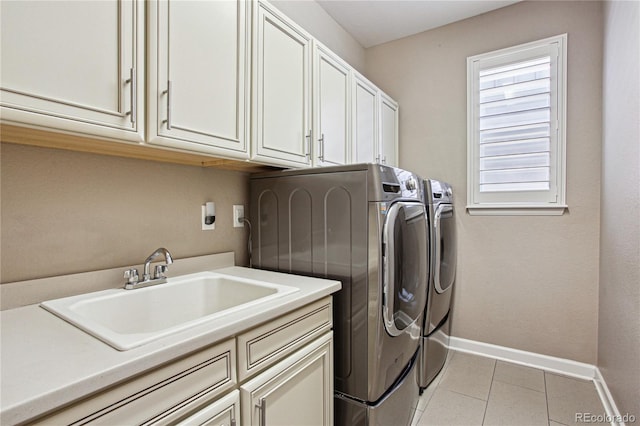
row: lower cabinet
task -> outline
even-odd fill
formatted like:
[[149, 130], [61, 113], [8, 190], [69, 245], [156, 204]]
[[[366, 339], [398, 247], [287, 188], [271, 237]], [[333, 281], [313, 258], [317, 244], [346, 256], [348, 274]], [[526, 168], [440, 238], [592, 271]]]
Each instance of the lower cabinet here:
[[241, 386], [241, 401], [243, 424], [252, 426], [279, 425], [333, 425], [333, 365], [332, 334], [328, 333], [286, 359]]
[[252, 425], [272, 426], [285, 425], [333, 425], [333, 361], [332, 298], [326, 297], [248, 330], [241, 334], [192, 353], [146, 372], [37, 419], [28, 424], [107, 425], [222, 425], [229, 426]]

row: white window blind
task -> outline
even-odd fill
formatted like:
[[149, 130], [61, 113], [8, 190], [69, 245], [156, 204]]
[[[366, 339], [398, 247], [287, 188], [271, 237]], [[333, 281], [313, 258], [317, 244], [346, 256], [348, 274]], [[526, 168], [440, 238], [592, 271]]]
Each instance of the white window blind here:
[[517, 47], [468, 58], [469, 113], [468, 146], [469, 159], [468, 208], [500, 209], [518, 213], [534, 208], [564, 207], [564, 78], [564, 48], [567, 36], [560, 36]]

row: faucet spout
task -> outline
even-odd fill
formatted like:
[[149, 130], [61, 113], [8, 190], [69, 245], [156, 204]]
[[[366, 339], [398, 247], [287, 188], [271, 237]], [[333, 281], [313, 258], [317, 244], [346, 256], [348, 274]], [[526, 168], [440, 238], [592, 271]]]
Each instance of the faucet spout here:
[[[139, 280], [138, 270], [135, 268], [129, 269], [124, 272], [124, 276], [127, 280], [124, 287], [127, 290], [135, 289], [163, 283], [167, 282], [167, 277], [164, 275], [167, 270], [169, 265], [173, 263], [173, 259], [169, 251], [165, 248], [158, 248], [144, 261], [144, 271], [142, 281]], [[155, 276], [151, 277], [150, 267], [152, 262], [161, 254], [164, 258], [166, 264], [156, 265], [155, 270]]]
[[158, 248], [145, 260], [144, 264], [143, 281], [147, 281], [151, 279], [150, 268], [151, 262], [161, 255], [165, 258], [166, 265], [172, 264], [173, 260], [171, 255], [169, 251], [165, 248]]

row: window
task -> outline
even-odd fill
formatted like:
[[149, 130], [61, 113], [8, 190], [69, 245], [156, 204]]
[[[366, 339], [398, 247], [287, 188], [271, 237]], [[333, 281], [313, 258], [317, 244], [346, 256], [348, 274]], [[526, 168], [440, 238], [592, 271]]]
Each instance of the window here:
[[468, 211], [473, 214], [562, 214], [565, 207], [565, 150], [566, 46], [567, 34], [531, 43], [467, 58], [468, 93]]

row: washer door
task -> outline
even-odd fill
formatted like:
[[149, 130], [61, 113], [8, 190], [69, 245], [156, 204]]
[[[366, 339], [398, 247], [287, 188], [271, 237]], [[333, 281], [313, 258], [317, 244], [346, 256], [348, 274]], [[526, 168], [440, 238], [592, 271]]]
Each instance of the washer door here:
[[398, 336], [408, 327], [415, 323], [425, 309], [428, 270], [427, 237], [428, 230], [424, 204], [412, 202], [396, 202], [389, 207], [383, 231], [383, 315], [386, 331], [393, 336]]
[[437, 207], [434, 216], [434, 247], [435, 251], [434, 274], [434, 285], [437, 292], [442, 293], [448, 290], [452, 285], [455, 279], [456, 261], [455, 232], [455, 219], [453, 213], [453, 206], [450, 204], [442, 204]]

